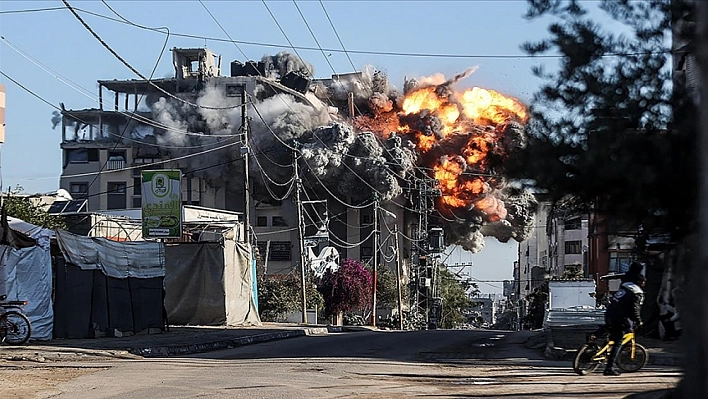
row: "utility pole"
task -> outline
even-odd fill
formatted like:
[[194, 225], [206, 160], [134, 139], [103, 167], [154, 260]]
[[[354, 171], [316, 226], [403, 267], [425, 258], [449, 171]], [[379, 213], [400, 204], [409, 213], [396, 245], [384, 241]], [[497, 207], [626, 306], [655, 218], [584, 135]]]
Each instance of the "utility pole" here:
[[[249, 126], [247, 112], [246, 88], [244, 85], [241, 92], [242, 112], [242, 123], [241, 127], [242, 139], [242, 145], [240, 152], [243, 158], [244, 170], [244, 187], [245, 205], [244, 218], [245, 224], [244, 241], [250, 246], [250, 193], [249, 170], [249, 153], [248, 140]], [[190, 193], [190, 201], [191, 199], [191, 191]]]
[[374, 203], [373, 225], [374, 231], [373, 238], [374, 240], [373, 245], [372, 272], [373, 276], [372, 289], [372, 302], [371, 325], [376, 327], [376, 314], [377, 300], [376, 296], [377, 286], [377, 268], [378, 258], [377, 254], [378, 250], [379, 233], [378, 224], [378, 219], [379, 199], [377, 194], [374, 194], [375, 198]]
[[301, 301], [302, 321], [303, 325], [307, 323], [307, 311], [306, 288], [306, 261], [304, 243], [304, 223], [302, 209], [302, 204], [300, 198], [300, 193], [302, 186], [302, 182], [299, 175], [298, 168], [298, 155], [295, 149], [293, 152], [293, 160], [296, 187], [295, 198], [298, 222], [298, 240], [300, 256], [301, 272], [301, 286], [302, 294]]
[[436, 187], [438, 183], [427, 176], [423, 176], [412, 180], [406, 191], [413, 206], [414, 212], [418, 214], [418, 223], [411, 225], [411, 232], [412, 242], [410, 258], [411, 265], [410, 286], [410, 311], [414, 319], [424, 318], [426, 326], [428, 325], [430, 306], [434, 288], [433, 263], [429, 253], [428, 236], [428, 215], [431, 211], [432, 199], [441, 195], [440, 190]]
[[399, 325], [399, 329], [402, 330], [404, 329], [403, 317], [402, 308], [402, 289], [401, 284], [402, 274], [400, 254], [399, 246], [398, 233], [398, 226], [397, 223], [394, 227], [394, 233], [395, 251], [396, 257], [397, 279], [397, 289], [398, 303]]

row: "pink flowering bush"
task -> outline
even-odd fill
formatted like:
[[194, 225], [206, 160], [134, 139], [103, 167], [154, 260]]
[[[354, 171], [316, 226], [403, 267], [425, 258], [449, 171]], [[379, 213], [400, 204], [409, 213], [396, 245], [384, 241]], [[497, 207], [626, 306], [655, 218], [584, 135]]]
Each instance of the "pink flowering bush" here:
[[366, 308], [369, 304], [372, 292], [373, 279], [371, 273], [358, 261], [347, 259], [342, 262], [342, 264], [336, 272], [327, 271], [318, 283], [318, 289], [322, 295], [324, 300], [325, 314], [328, 316], [336, 315], [340, 312], [345, 313], [361, 310]]

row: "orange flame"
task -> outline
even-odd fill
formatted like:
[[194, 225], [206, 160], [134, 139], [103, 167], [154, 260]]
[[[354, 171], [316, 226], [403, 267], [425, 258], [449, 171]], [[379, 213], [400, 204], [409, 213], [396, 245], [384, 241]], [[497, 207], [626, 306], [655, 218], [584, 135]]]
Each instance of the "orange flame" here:
[[506, 218], [507, 212], [502, 201], [495, 197], [491, 196], [487, 196], [480, 199], [475, 202], [475, 207], [479, 209], [487, 215], [490, 221], [494, 222]]
[[451, 160], [444, 156], [438, 165], [433, 166], [435, 178], [439, 181], [439, 186], [441, 190], [443, 202], [450, 206], [457, 208], [466, 208], [471, 206], [473, 200], [479, 196], [485, 194], [490, 191], [489, 185], [480, 178], [472, 178], [463, 174], [464, 169], [459, 160]]
[[[432, 139], [419, 133], [417, 135], [419, 151], [428, 152], [432, 147], [436, 140], [443, 139], [454, 133], [465, 129], [463, 125], [471, 123], [487, 126], [493, 126], [513, 120], [525, 123], [528, 118], [527, 109], [520, 101], [512, 97], [505, 96], [495, 91], [476, 87], [454, 95], [455, 102], [451, 102], [448, 98], [440, 97], [436, 91], [436, 87], [424, 87], [407, 94], [402, 103], [401, 107], [404, 115], [420, 113], [425, 109], [440, 120], [442, 127], [438, 133], [440, 137]], [[476, 158], [482, 156], [477, 154]]]
[[495, 91], [475, 87], [459, 92], [451, 92], [450, 87], [436, 86], [425, 86], [407, 93], [400, 105], [400, 113], [390, 112], [378, 114], [365, 124], [379, 127], [381, 132], [394, 131], [411, 136], [418, 150], [423, 156], [420, 160], [432, 167], [434, 176], [438, 181], [442, 196], [439, 201], [449, 209], [477, 209], [483, 213], [488, 221], [496, 221], [506, 218], [507, 212], [502, 201], [492, 194], [492, 181], [488, 177], [488, 156], [491, 151], [498, 155], [501, 147], [497, 145], [503, 133], [495, 128], [499, 125], [512, 121], [524, 123], [529, 119], [525, 105], [515, 98], [505, 96]]
[[467, 90], [458, 97], [463, 106], [463, 111], [466, 117], [480, 124], [490, 121], [495, 124], [503, 123], [513, 118], [525, 123], [528, 117], [526, 107], [516, 99], [505, 96], [495, 91], [482, 89], [477, 87]]

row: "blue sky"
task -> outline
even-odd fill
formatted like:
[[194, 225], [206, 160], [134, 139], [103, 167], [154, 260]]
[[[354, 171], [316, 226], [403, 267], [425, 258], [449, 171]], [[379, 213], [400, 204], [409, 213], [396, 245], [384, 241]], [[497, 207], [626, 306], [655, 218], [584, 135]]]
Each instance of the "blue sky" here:
[[[557, 59], [528, 58], [518, 47], [525, 41], [542, 39], [546, 34], [547, 21], [528, 21], [523, 18], [527, 5], [525, 1], [320, 1], [315, 0], [279, 1], [165, 1], [68, 1], [107, 44], [144, 75], [148, 77], [157, 62], [155, 77], [173, 76], [170, 49], [174, 47], [207, 47], [222, 56], [222, 70], [227, 73], [231, 60], [259, 59], [289, 48], [289, 42], [296, 47], [318, 48], [317, 42], [326, 51], [298, 49], [299, 55], [315, 66], [315, 77], [329, 77], [333, 72], [344, 73], [370, 65], [386, 72], [392, 84], [402, 90], [404, 79], [443, 73], [447, 78], [476, 65], [477, 71], [459, 84], [463, 87], [477, 86], [498, 91], [527, 102], [541, 82], [531, 74], [531, 67], [543, 62], [550, 66], [556, 65]], [[97, 108], [97, 80], [139, 78], [99, 43], [60, 1], [5, 1], [0, 2], [0, 70], [35, 94], [31, 94], [4, 76], [0, 76], [6, 90], [6, 142], [0, 147], [2, 188], [21, 186], [29, 193], [56, 191], [61, 170], [60, 129], [52, 129], [52, 113], [61, 102], [69, 109]], [[474, 277], [484, 280], [511, 279], [511, 262], [515, 257], [516, 243], [493, 245], [487, 243], [488, 250], [475, 256]], [[121, 17], [135, 24], [157, 28], [168, 27], [170, 32], [165, 52], [160, 55], [167, 35], [120, 22]], [[210, 39], [228, 39], [209, 11], [239, 45]], [[511, 260], [488, 267], [480, 257]], [[499, 289], [481, 283], [482, 292], [502, 291]], [[351, 62], [343, 52], [337, 34], [350, 56]], [[323, 5], [336, 30], [336, 35], [323, 9]]]

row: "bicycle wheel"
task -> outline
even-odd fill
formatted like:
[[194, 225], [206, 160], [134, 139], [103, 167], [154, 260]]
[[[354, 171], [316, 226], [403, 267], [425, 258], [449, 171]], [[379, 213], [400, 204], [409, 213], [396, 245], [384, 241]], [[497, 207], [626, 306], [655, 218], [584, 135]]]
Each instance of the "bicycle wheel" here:
[[631, 355], [631, 344], [628, 343], [623, 346], [617, 358], [617, 365], [622, 371], [629, 372], [635, 372], [645, 366], [648, 360], [648, 352], [642, 345], [635, 343], [635, 353], [633, 359]]
[[22, 313], [15, 311], [8, 311], [0, 316], [0, 339], [4, 342], [11, 345], [22, 345], [29, 340], [31, 332], [31, 327], [29, 319]]
[[600, 362], [591, 359], [595, 356], [599, 349], [596, 344], [584, 344], [578, 351], [574, 359], [573, 364], [573, 368], [575, 372], [579, 375], [586, 375], [593, 372], [600, 366]]

